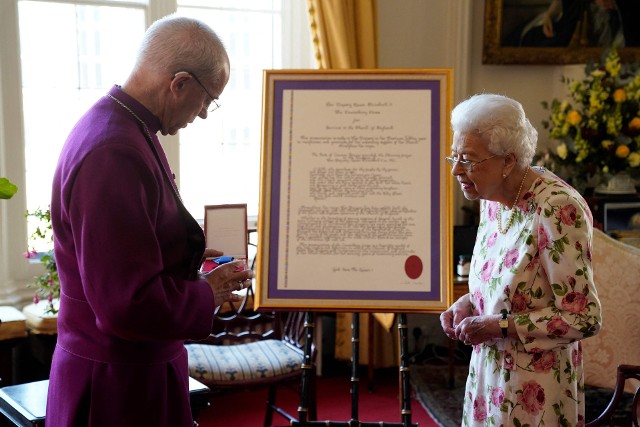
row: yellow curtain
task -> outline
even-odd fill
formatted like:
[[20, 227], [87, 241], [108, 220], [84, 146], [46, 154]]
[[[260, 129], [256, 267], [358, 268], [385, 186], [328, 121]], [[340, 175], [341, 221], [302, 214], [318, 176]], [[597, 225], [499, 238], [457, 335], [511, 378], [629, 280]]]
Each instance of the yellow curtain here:
[[377, 8], [377, 0], [308, 0], [308, 12], [312, 37], [317, 63], [320, 69], [377, 68], [378, 29]]
[[[321, 69], [377, 69], [378, 31], [377, 0], [308, 0], [308, 12], [317, 65]], [[377, 313], [372, 316], [379, 322], [371, 322], [371, 314], [360, 314], [360, 362], [365, 364], [371, 362], [377, 367], [393, 366], [397, 364], [397, 340], [395, 339], [394, 314]], [[337, 359], [350, 360], [352, 353], [351, 341], [352, 333], [351, 328], [352, 314], [338, 313], [336, 323], [336, 338], [335, 355]], [[373, 360], [369, 360], [369, 345], [374, 345]], [[370, 328], [374, 328], [370, 334]], [[369, 342], [371, 337], [373, 343]]]

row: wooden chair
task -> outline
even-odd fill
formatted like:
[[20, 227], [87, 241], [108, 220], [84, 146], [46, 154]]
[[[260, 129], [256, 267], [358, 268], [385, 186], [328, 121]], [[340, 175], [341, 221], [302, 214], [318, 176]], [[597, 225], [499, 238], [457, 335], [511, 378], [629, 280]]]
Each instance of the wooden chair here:
[[[258, 312], [253, 309], [254, 289], [248, 288], [243, 299], [240, 303], [225, 303], [216, 310], [211, 334], [206, 340], [186, 343], [189, 359], [189, 367], [190, 375], [208, 386], [214, 394], [223, 390], [240, 390], [262, 386], [268, 388], [264, 422], [264, 426], [271, 426], [274, 412], [286, 418], [289, 422], [298, 419], [277, 405], [276, 399], [277, 391], [280, 386], [294, 387], [299, 394], [302, 388], [301, 380], [304, 368], [308, 370], [310, 380], [307, 385], [309, 404], [307, 420], [316, 420], [315, 371], [312, 367], [315, 363], [316, 351], [315, 345], [311, 345], [310, 363], [304, 363], [304, 348], [306, 341], [305, 320], [306, 312]], [[300, 412], [308, 408], [298, 408]]]
[[[604, 411], [595, 419], [587, 423], [585, 427], [597, 427], [605, 425], [613, 426], [615, 421], [613, 418], [623, 395], [627, 380], [633, 380], [640, 381], [640, 366], [630, 365], [619, 365], [617, 368], [617, 374], [616, 385], [612, 397]], [[635, 427], [639, 427], [639, 423], [640, 385], [637, 385], [633, 398], [631, 406], [631, 418], [628, 424], [623, 424]]]

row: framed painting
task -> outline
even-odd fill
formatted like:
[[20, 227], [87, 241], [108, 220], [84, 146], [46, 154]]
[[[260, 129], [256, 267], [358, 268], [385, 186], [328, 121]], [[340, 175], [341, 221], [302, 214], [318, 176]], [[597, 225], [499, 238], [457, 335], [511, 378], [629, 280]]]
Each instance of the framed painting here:
[[487, 64], [580, 64], [600, 60], [603, 53], [610, 45], [625, 46], [617, 50], [623, 61], [629, 62], [640, 58], [640, 27], [636, 24], [640, 16], [640, 1], [630, 0], [485, 0], [485, 10], [482, 63]]
[[261, 159], [261, 181], [256, 280], [256, 308], [326, 311], [417, 312], [442, 311], [452, 302], [452, 179], [443, 159], [450, 149], [449, 113], [452, 103], [452, 72], [448, 69], [436, 70], [269, 70], [264, 73], [263, 139]]

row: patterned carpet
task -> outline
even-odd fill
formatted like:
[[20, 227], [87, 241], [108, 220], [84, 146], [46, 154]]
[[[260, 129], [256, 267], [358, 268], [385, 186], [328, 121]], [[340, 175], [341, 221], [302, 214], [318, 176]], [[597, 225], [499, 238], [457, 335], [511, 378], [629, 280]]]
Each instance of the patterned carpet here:
[[449, 388], [449, 370], [447, 365], [431, 364], [415, 364], [410, 366], [411, 372], [410, 378], [418, 400], [436, 422], [442, 427], [457, 427], [461, 426], [462, 407], [466, 377], [468, 372], [467, 366], [455, 366], [453, 388]]
[[[449, 371], [447, 365], [437, 364], [411, 364], [411, 382], [418, 400], [440, 427], [457, 427], [461, 426], [462, 407], [466, 378], [468, 371], [466, 366], [456, 365], [453, 388], [449, 388]], [[592, 420], [604, 411], [612, 395], [612, 390], [586, 386], [586, 421]], [[631, 426], [631, 409], [633, 395], [625, 393], [614, 418], [614, 426]]]

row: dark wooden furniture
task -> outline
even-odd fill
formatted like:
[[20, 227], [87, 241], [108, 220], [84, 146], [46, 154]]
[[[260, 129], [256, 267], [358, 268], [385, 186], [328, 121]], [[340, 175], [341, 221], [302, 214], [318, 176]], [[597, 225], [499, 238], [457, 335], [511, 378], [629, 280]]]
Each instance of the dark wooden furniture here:
[[0, 340], [0, 386], [4, 386], [14, 384], [14, 379], [15, 375], [14, 372], [16, 368], [14, 363], [15, 357], [15, 349], [25, 341], [25, 338], [21, 337], [19, 338], [15, 338], [3, 340]]
[[593, 216], [595, 227], [603, 231], [608, 232], [612, 231], [611, 226], [607, 227], [610, 229], [605, 229], [605, 204], [631, 204], [640, 203], [640, 193], [633, 194], [613, 195], [608, 195], [595, 193], [595, 194], [585, 196], [585, 200], [588, 204]]
[[[8, 386], [0, 388], [0, 412], [5, 418], [16, 426], [23, 427], [44, 427], [46, 415], [46, 405], [49, 380], [43, 380], [16, 385]], [[189, 384], [191, 407], [195, 420], [199, 411], [209, 406], [209, 388], [203, 384], [190, 377]]]
[[[640, 382], [640, 366], [630, 365], [618, 365], [617, 372], [616, 386], [610, 402], [601, 415], [586, 424], [586, 427], [597, 427], [605, 425], [613, 426], [613, 416], [620, 401], [624, 390], [625, 384], [628, 379], [634, 379]], [[639, 385], [635, 391], [632, 403], [630, 426], [639, 427], [640, 419], [639, 421], [640, 389]]]
[[[267, 396], [264, 425], [271, 426], [274, 413], [278, 413], [290, 422], [298, 420], [295, 416], [278, 407], [276, 400], [278, 387], [288, 386], [300, 392], [306, 386], [309, 391], [309, 407], [298, 408], [298, 412], [303, 411], [308, 414], [307, 420], [316, 420], [315, 368], [316, 350], [315, 345], [311, 344], [310, 360], [305, 360], [305, 347], [312, 333], [313, 325], [305, 322], [306, 312], [296, 312], [254, 311], [253, 306], [254, 290], [250, 288], [245, 291], [242, 301], [234, 303], [227, 302], [216, 309], [211, 335], [205, 340], [186, 343], [189, 356], [190, 375], [209, 386], [214, 396], [216, 392], [240, 391], [261, 386], [267, 388]], [[303, 371], [307, 371], [309, 380], [306, 384], [302, 382]]]
[[25, 317], [17, 308], [10, 306], [0, 306], [0, 386], [10, 385], [14, 383], [14, 379], [16, 366], [14, 362], [16, 357], [15, 351], [18, 346], [24, 342], [27, 336], [26, 321]]

